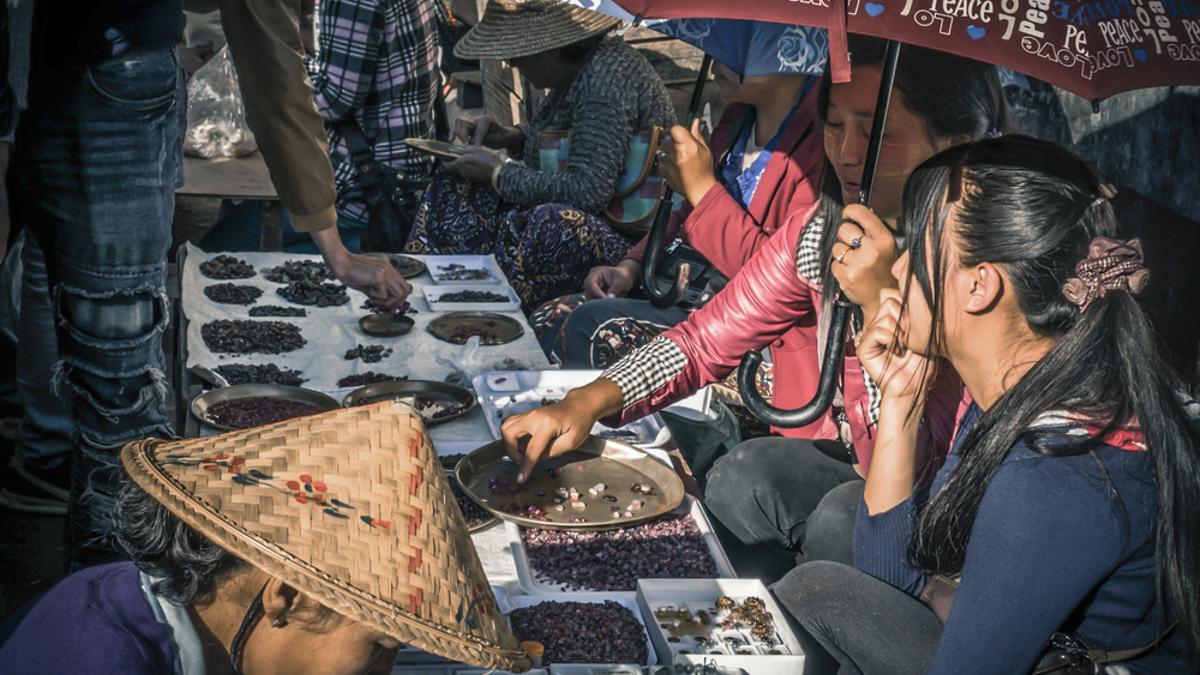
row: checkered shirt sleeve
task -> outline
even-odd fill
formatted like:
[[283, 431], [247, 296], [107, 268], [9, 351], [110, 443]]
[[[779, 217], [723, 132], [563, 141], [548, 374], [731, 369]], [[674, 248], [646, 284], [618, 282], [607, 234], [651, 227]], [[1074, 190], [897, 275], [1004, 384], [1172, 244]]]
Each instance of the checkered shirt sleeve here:
[[603, 372], [602, 377], [615, 383], [622, 392], [623, 408], [627, 408], [642, 401], [679, 376], [688, 364], [687, 357], [672, 340], [662, 337], [658, 337], [620, 360]]

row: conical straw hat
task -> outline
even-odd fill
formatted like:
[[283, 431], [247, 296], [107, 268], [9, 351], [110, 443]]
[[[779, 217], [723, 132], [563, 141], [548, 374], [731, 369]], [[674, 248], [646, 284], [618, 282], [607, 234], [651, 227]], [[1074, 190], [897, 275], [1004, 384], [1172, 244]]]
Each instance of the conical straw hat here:
[[454, 55], [461, 59], [512, 59], [535, 54], [562, 47], [611, 30], [622, 23], [617, 19], [556, 0], [488, 0], [483, 17], [454, 47]]
[[335, 611], [422, 650], [481, 667], [525, 671], [530, 665], [499, 611], [457, 503], [418, 415], [405, 403], [387, 402], [290, 420], [258, 428], [175, 442], [145, 440], [126, 445], [120, 459], [133, 480], [186, 524], [227, 551], [305, 593]]

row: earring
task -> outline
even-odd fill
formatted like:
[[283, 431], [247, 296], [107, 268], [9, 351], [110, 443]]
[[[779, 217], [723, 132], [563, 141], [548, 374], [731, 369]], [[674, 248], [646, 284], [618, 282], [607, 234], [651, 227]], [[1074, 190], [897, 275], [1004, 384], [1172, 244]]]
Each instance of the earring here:
[[287, 624], [287, 620], [281, 617], [272, 621], [272, 628], [284, 628]]

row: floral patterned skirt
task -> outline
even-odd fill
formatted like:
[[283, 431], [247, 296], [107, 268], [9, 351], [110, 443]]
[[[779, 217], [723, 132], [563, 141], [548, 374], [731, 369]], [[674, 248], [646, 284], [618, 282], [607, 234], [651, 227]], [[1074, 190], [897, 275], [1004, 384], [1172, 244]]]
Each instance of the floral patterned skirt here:
[[524, 210], [504, 203], [496, 193], [442, 171], [431, 183], [424, 197], [405, 248], [406, 252], [418, 254], [493, 254], [528, 312], [547, 300], [579, 290], [588, 271], [595, 265], [616, 265], [630, 248], [631, 241], [612, 227], [605, 219], [562, 204], [548, 203]]

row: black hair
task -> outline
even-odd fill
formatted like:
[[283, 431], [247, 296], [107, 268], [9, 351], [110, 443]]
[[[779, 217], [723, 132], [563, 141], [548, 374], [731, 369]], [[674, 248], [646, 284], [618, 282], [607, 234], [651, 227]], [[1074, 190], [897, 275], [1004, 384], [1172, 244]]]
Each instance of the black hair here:
[[[975, 140], [982, 138], [990, 131], [1003, 129], [1006, 117], [1004, 101], [995, 67], [983, 63], [920, 47], [905, 45], [901, 50], [896, 69], [892, 105], [901, 104], [922, 120], [931, 145], [949, 139]], [[832, 272], [832, 254], [843, 207], [841, 185], [827, 161], [818, 216], [824, 218], [825, 226], [820, 246], [821, 258], [823, 300], [827, 311], [841, 290]], [[848, 39], [852, 66], [874, 66], [884, 64], [887, 43], [885, 40], [851, 34]], [[828, 67], [820, 84], [819, 113], [823, 121], [827, 113], [832, 80]]]
[[[1054, 144], [1020, 135], [951, 148], [926, 161], [909, 177], [904, 196], [910, 257], [908, 288], [914, 280], [933, 311], [930, 354], [945, 354], [941, 294], [949, 204], [957, 204], [956, 240], [961, 266], [987, 262], [1002, 266], [1024, 319], [1038, 336], [1055, 338], [1055, 345], [984, 414], [959, 447], [960, 464], [921, 514], [908, 550], [914, 565], [932, 573], [953, 574], [961, 572], [973, 523], [987, 485], [1015, 443], [1022, 439], [1038, 453], [1058, 457], [1093, 452], [1110, 432], [1136, 419], [1148, 447], [1157, 486], [1156, 562], [1159, 600], [1175, 614], [1197, 666], [1200, 660], [1200, 533], [1194, 525], [1194, 507], [1200, 503], [1200, 432], [1190, 423], [1181, 399], [1187, 392], [1181, 380], [1166, 364], [1144, 311], [1129, 292], [1109, 292], [1082, 311], [1061, 293], [1095, 236], [1114, 236], [1119, 226], [1111, 205], [1100, 197], [1100, 182], [1086, 163]], [[1085, 440], [1065, 442], [1062, 435], [1029, 430], [1040, 413], [1067, 408], [1101, 431]]]
[[153, 589], [155, 593], [179, 605], [204, 604], [214, 600], [217, 581], [247, 565], [187, 526], [126, 476], [117, 498], [114, 513], [114, 533], [117, 541], [141, 571], [157, 579]]

